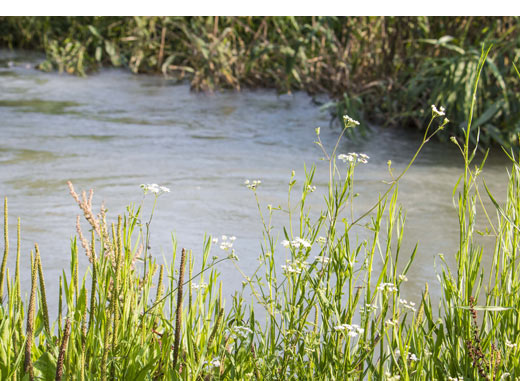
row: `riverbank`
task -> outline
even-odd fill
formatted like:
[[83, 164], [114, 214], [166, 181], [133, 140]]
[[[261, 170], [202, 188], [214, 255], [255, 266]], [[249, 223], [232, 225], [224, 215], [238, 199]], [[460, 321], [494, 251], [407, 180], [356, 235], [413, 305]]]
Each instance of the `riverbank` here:
[[1, 17], [0, 22], [0, 45], [15, 48], [28, 48], [45, 52], [47, 58], [40, 68], [84, 75], [105, 66], [125, 67], [135, 73], [159, 73], [177, 78], [188, 78], [194, 90], [213, 91], [220, 89], [273, 88], [282, 93], [303, 90], [311, 94], [328, 94], [334, 101], [326, 106], [338, 120], [346, 111], [361, 120], [382, 125], [423, 127], [429, 116], [423, 112], [432, 104], [443, 103], [452, 113], [452, 123], [439, 137], [446, 142], [452, 134], [462, 139], [461, 129], [471, 102], [469, 84], [473, 82], [482, 44], [493, 45], [482, 79], [482, 93], [475, 107], [481, 117], [479, 121], [481, 145], [499, 144], [506, 147], [518, 145], [519, 103], [517, 94], [520, 89], [520, 80], [514, 74], [513, 64], [518, 43], [518, 19], [512, 17], [268, 17]]

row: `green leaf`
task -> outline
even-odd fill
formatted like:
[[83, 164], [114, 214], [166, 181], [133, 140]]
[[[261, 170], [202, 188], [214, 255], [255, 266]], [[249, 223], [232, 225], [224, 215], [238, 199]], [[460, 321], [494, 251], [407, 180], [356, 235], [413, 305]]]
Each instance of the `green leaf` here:
[[483, 183], [487, 193], [490, 199], [494, 205], [497, 210], [505, 220], [509, 222], [516, 230], [520, 232], [520, 230], [518, 226], [512, 221], [502, 209], [498, 203], [494, 198], [488, 188], [484, 180], [483, 179]]
[[45, 380], [54, 380], [56, 373], [56, 366], [57, 360], [48, 352], [44, 352], [38, 359], [34, 364], [34, 368], [41, 373], [41, 377]]

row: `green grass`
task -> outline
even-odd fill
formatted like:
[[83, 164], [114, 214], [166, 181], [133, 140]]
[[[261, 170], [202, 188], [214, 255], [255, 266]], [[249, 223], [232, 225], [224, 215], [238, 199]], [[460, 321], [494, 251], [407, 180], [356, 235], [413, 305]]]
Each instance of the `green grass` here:
[[[220, 380], [251, 379], [282, 380], [316, 379], [395, 380], [505, 379], [520, 376], [519, 335], [520, 278], [517, 253], [520, 237], [520, 163], [513, 156], [505, 203], [501, 206], [479, 181], [483, 162], [474, 167], [476, 146], [471, 143], [471, 128], [466, 128], [460, 149], [465, 168], [453, 192], [458, 211], [460, 237], [454, 269], [444, 265], [438, 275], [442, 291], [439, 306], [433, 306], [426, 285], [417, 304], [401, 299], [401, 290], [412, 275], [407, 272], [421, 248], [408, 252], [401, 250], [406, 216], [398, 201], [399, 182], [418, 156], [424, 144], [447, 126], [447, 120], [433, 109], [424, 136], [408, 166], [388, 184], [388, 188], [366, 212], [355, 218], [355, 173], [366, 157], [338, 152], [342, 135], [357, 124], [345, 117], [343, 132], [334, 148], [324, 147], [316, 129], [316, 142], [329, 166], [329, 179], [321, 213], [311, 213], [305, 201], [314, 191], [315, 168], [306, 169], [306, 180], [300, 184], [291, 176], [287, 206], [276, 208], [260, 204], [261, 182], [247, 183], [256, 199], [263, 228], [258, 269], [249, 275], [241, 272], [231, 236], [217, 242], [207, 236], [196, 269], [192, 252], [173, 245], [171, 264], [158, 265], [146, 249], [154, 211], [162, 189], [153, 186], [146, 188], [156, 200], [148, 218], [144, 219], [142, 206], [129, 207], [126, 214], [109, 225], [103, 209], [98, 215], [92, 209], [92, 194], [71, 192], [92, 231], [88, 241], [78, 223], [78, 237], [72, 242], [70, 268], [60, 276], [58, 320], [49, 322], [41, 258], [37, 245], [31, 255], [32, 280], [29, 299], [21, 297], [19, 266], [19, 228], [16, 266], [13, 278], [5, 265], [9, 252], [7, 199], [5, 203], [5, 251], [1, 269], [0, 348], [0, 378], [5, 379], [109, 379], [139, 380], [166, 379]], [[495, 212], [485, 210], [489, 233], [496, 241], [490, 268], [482, 267], [483, 250], [475, 236], [476, 211], [484, 208], [482, 198], [490, 197]], [[244, 278], [243, 289], [225, 301], [216, 265], [223, 261], [232, 261]], [[280, 239], [271, 222], [276, 213], [284, 214], [288, 220]], [[84, 251], [91, 263], [85, 274], [78, 274], [79, 251]], [[475, 95], [487, 52], [479, 60], [472, 91]], [[365, 229], [367, 238], [362, 241], [354, 230]], [[475, 99], [466, 125], [472, 127]]]

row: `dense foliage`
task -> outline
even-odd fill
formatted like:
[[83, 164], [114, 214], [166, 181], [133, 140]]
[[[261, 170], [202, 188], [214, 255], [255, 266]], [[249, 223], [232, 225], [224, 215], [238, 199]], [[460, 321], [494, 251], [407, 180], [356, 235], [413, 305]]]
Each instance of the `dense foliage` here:
[[[389, 125], [408, 125], [420, 128], [427, 123], [428, 115], [422, 111], [442, 101], [449, 110], [452, 121], [445, 134], [438, 135], [446, 140], [451, 134], [462, 138], [461, 128], [465, 122], [465, 112], [471, 103], [471, 88], [481, 51], [481, 44], [494, 44], [482, 76], [483, 92], [475, 106], [480, 116], [475, 126], [480, 127], [481, 144], [499, 143], [504, 146], [517, 145], [520, 128], [520, 104], [517, 96], [520, 80], [512, 74], [520, 52], [519, 25], [517, 17], [103, 17], [0, 17], [0, 45], [16, 48], [44, 50], [48, 58], [39, 67], [45, 70], [57, 70], [83, 75], [105, 65], [126, 67], [136, 73], [160, 73], [177, 78], [188, 78], [194, 89], [208, 91], [225, 88], [265, 87], [277, 89], [281, 92], [304, 90], [312, 94], [327, 93], [335, 101], [324, 105], [340, 118], [346, 110], [356, 110], [353, 116], [359, 119]], [[471, 139], [476, 138], [476, 127]]]

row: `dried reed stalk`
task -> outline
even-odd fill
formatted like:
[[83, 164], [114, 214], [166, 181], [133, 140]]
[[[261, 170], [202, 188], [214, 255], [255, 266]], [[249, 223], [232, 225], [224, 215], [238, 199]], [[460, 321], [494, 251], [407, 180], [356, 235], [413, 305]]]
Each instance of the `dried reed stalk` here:
[[[97, 219], [92, 210], [92, 206], [93, 190], [91, 189], [87, 198], [85, 191], [82, 192], [81, 199], [75, 191], [72, 183], [68, 180], [67, 184], [71, 195], [83, 212], [85, 218], [89, 223], [100, 238], [106, 247], [106, 255], [113, 259], [113, 250], [111, 246], [109, 236], [106, 227], [106, 212], [104, 206], [102, 205], [100, 213]], [[91, 263], [94, 260], [88, 248], [88, 247], [86, 249], [84, 244], [86, 241], [83, 236], [80, 225], [76, 224], [77, 231]]]

